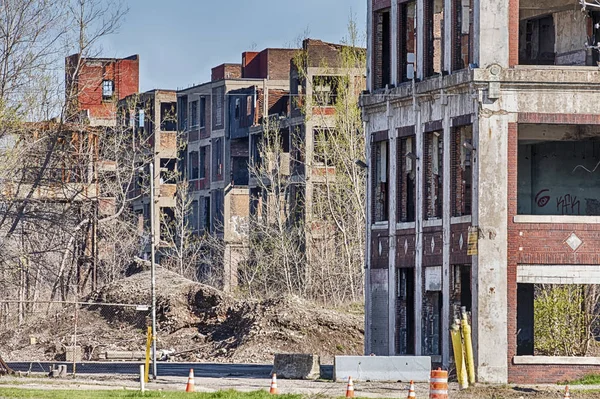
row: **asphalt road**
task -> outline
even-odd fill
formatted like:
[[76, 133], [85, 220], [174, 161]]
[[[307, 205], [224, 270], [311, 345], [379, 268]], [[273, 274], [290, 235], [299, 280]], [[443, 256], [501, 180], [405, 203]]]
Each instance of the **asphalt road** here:
[[[187, 363], [157, 362], [157, 376], [184, 377], [188, 376], [189, 370], [193, 367], [195, 376], [200, 377], [210, 377], [214, 378], [227, 377], [258, 378], [269, 378], [272, 370], [272, 365], [268, 364], [234, 364], [212, 363]], [[76, 364], [76, 374], [139, 374], [139, 366], [142, 362], [82, 362]], [[9, 367], [16, 371], [40, 373], [44, 372], [48, 373], [52, 365], [67, 364], [68, 373], [72, 373], [73, 364], [65, 362], [8, 362]], [[324, 378], [332, 378], [333, 370], [332, 366], [321, 366], [321, 376]]]

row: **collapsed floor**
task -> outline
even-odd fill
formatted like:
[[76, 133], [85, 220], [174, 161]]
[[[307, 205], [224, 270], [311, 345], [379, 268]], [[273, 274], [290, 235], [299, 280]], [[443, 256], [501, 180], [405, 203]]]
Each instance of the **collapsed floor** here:
[[[334, 355], [363, 354], [363, 315], [322, 308], [298, 298], [279, 298], [260, 301], [236, 299], [214, 288], [188, 280], [166, 270], [157, 269], [157, 311], [158, 335], [157, 348], [167, 352], [170, 361], [236, 362], [243, 363], [271, 363], [275, 353], [314, 353], [321, 356], [322, 362], [331, 363]], [[107, 351], [144, 351], [146, 342], [146, 326], [150, 324], [149, 311], [139, 311], [132, 307], [108, 305], [80, 307], [76, 315], [72, 306], [55, 313], [38, 312], [34, 318], [14, 329], [0, 329], [0, 350], [6, 361], [28, 361], [65, 360], [66, 347], [73, 344], [76, 331], [76, 344], [82, 347], [84, 360], [100, 360]], [[150, 272], [141, 272], [104, 287], [89, 296], [88, 301], [106, 304], [150, 304]]]

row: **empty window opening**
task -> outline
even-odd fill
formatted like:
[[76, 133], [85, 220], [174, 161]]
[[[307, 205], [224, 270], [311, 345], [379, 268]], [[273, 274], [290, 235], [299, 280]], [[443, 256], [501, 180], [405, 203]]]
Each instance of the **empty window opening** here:
[[526, 20], [521, 22], [521, 42], [519, 54], [520, 58], [519, 63], [522, 64], [548, 65], [554, 64], [555, 60], [555, 37], [554, 20], [552, 15], [539, 18]]
[[176, 169], [177, 159], [172, 159], [160, 158], [160, 180], [161, 184], [175, 184], [177, 180], [177, 174]]
[[205, 127], [206, 123], [206, 99], [205, 97], [201, 97], [199, 101], [200, 101], [199, 118], [199, 125], [201, 128]]
[[442, 130], [425, 134], [425, 149], [424, 153], [425, 157], [425, 177], [424, 181], [425, 187], [425, 206], [424, 213], [426, 219], [437, 219], [442, 217], [443, 201], [443, 134]]
[[333, 133], [330, 129], [319, 129], [314, 131], [314, 146], [313, 150], [314, 156], [314, 160], [315, 164], [332, 166], [334, 165], [334, 161], [332, 153], [332, 146], [331, 137]]
[[114, 92], [114, 81], [112, 80], [103, 80], [102, 83], [102, 96], [103, 100], [110, 100], [113, 98]]
[[207, 162], [208, 146], [203, 146], [205, 147], [200, 147], [199, 156], [199, 178], [203, 180], [206, 176]]
[[416, 44], [417, 40], [416, 25], [416, 1], [412, 1], [407, 3], [401, 4], [400, 9], [400, 24], [400, 38], [399, 42], [400, 46], [399, 53], [399, 63], [400, 67], [399, 76], [401, 81], [408, 81], [413, 79], [415, 74], [416, 58]]
[[424, 65], [425, 77], [441, 74], [443, 69], [443, 40], [444, 4], [444, 0], [425, 0], [424, 6], [425, 8], [425, 21], [426, 47]]
[[338, 86], [338, 77], [332, 76], [313, 76], [313, 101], [315, 105], [320, 106], [331, 106], [335, 105], [337, 96]]
[[565, 215], [600, 216], [600, 181], [597, 177], [600, 172], [600, 127], [595, 125], [563, 125], [519, 124], [518, 156], [517, 201], [518, 214], [547, 215]]
[[457, 127], [452, 129], [451, 144], [451, 187], [452, 209], [452, 216], [457, 216], [470, 215], [472, 211], [472, 147], [472, 125]]
[[387, 140], [376, 142], [373, 147], [374, 166], [373, 181], [373, 221], [377, 222], [388, 221], [388, 164], [389, 160], [388, 149], [389, 145]]
[[160, 105], [161, 131], [176, 131], [176, 103], [172, 102], [162, 103]]
[[373, 61], [374, 59], [374, 89], [383, 88], [390, 83], [391, 73], [391, 43], [390, 20], [390, 9], [386, 9], [381, 11], [376, 12], [374, 16], [374, 35], [375, 41]]
[[190, 106], [191, 108], [191, 127], [194, 128], [198, 126], [198, 101], [196, 100], [192, 101]]
[[454, 35], [453, 58], [453, 69], [458, 70], [467, 68], [472, 61], [472, 0], [454, 0]]
[[178, 98], [178, 104], [179, 118], [178, 116], [179, 128], [182, 132], [183, 131], [187, 130], [188, 116], [188, 103], [187, 96], [183, 96]]
[[415, 137], [412, 136], [398, 138], [398, 171], [399, 175], [397, 183], [398, 187], [397, 191], [398, 195], [397, 208], [398, 218], [398, 222], [415, 222], [415, 194], [416, 174]]
[[422, 351], [424, 355], [441, 355], [441, 325], [442, 297], [441, 293], [442, 287], [442, 266], [429, 266], [425, 268], [425, 293], [423, 299], [423, 322], [422, 345]]
[[223, 142], [222, 138], [214, 139], [213, 150], [213, 178], [216, 180], [223, 180], [223, 158], [222, 156], [223, 152], [222, 145], [223, 147]]
[[199, 174], [198, 157], [198, 152], [196, 151], [191, 151], [189, 157], [189, 169], [190, 171], [189, 176], [190, 180], [194, 180], [198, 179]]
[[201, 225], [202, 229], [206, 232], [210, 232], [210, 226], [211, 222], [210, 213], [210, 197], [206, 196], [208, 197], [202, 197], [201, 202], [202, 208], [201, 219], [202, 217]]
[[235, 119], [239, 121], [241, 109], [240, 100], [241, 99], [237, 98], [235, 100]]
[[415, 332], [414, 321], [414, 268], [398, 268], [396, 271], [397, 290], [396, 295], [396, 351], [398, 355], [414, 355]]
[[243, 186], [248, 185], [249, 175], [248, 165], [248, 161], [247, 157], [232, 157], [232, 183], [236, 186]]
[[188, 222], [188, 227], [191, 231], [195, 232], [198, 231], [199, 221], [199, 204], [198, 200], [193, 200], [191, 204], [190, 215], [189, 213], [187, 224]]

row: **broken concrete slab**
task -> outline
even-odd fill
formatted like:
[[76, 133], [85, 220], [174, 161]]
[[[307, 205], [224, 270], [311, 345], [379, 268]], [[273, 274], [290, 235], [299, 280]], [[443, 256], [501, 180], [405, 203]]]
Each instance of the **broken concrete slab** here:
[[428, 382], [431, 371], [431, 358], [428, 356], [336, 356], [334, 360], [334, 381], [341, 381], [346, 380], [350, 375], [354, 381], [401, 381], [406, 382], [412, 380], [416, 382]]
[[320, 377], [320, 359], [318, 355], [308, 354], [275, 354], [274, 360], [273, 373], [276, 373], [279, 378], [290, 379], [316, 379]]

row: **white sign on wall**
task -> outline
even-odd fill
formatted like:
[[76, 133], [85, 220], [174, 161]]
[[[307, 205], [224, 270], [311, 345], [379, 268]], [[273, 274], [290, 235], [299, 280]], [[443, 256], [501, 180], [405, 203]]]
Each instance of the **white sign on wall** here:
[[425, 267], [425, 287], [426, 291], [442, 291], [442, 266], [431, 266], [429, 267]]

